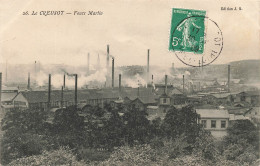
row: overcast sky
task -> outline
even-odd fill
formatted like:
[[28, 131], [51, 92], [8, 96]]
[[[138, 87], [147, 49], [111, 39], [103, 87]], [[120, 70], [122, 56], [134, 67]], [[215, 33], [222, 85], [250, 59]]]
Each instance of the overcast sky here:
[[[0, 63], [8, 62], [13, 64], [26, 63], [32, 63], [36, 60], [44, 64], [48, 63], [56, 64], [83, 65], [87, 63], [87, 53], [89, 52], [91, 56], [91, 64], [97, 63], [98, 52], [104, 65], [106, 50], [106, 45], [109, 44], [111, 53], [116, 59], [115, 63], [117, 66], [126, 65], [146, 65], [147, 49], [150, 49], [150, 65], [171, 66], [172, 63], [179, 67], [186, 66], [176, 58], [173, 52], [168, 52], [169, 35], [171, 16], [171, 8], [180, 8], [206, 10], [208, 16], [218, 24], [223, 33], [224, 42], [223, 51], [213, 64], [226, 63], [232, 61], [248, 59], [260, 59], [259, 11], [260, 5], [259, 1], [244, 1], [238, 0], [226, 2], [226, 0], [210, 1], [158, 1], [144, 0], [132, 2], [133, 1], [89, 0], [40, 0], [34, 1], [14, 0], [12, 1], [4, 0], [0, 2]], [[72, 15], [54, 16], [23, 16], [22, 11], [32, 11], [63, 10], [66, 12], [83, 11], [102, 11], [104, 15], [98, 16], [76, 16]], [[221, 11], [221, 7], [241, 7], [243, 11]]]

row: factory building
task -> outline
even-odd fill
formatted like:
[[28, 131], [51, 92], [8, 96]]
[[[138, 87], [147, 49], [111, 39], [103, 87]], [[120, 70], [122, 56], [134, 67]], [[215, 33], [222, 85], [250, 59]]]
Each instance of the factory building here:
[[[143, 102], [151, 104], [156, 102], [155, 97], [149, 89], [145, 88], [134, 88], [122, 88], [121, 92], [116, 88], [112, 89], [85, 89], [77, 91], [77, 97], [78, 105], [90, 105], [95, 106], [99, 105], [101, 108], [105, 103], [109, 103], [117, 100], [120, 98], [127, 98], [132, 101], [138, 98]], [[19, 92], [12, 100], [14, 107], [18, 108], [43, 108], [48, 109], [48, 91], [25, 91], [23, 92]], [[67, 90], [63, 91], [63, 97], [61, 90], [52, 90], [50, 96], [50, 107], [52, 108], [56, 107], [57, 108], [62, 106], [67, 107], [73, 105], [75, 105], [74, 90]]]

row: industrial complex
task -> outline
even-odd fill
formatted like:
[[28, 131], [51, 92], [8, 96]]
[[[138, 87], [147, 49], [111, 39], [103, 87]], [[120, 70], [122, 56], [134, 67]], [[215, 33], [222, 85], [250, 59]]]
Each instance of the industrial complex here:
[[[150, 68], [150, 49], [147, 50], [147, 65], [143, 69], [143, 73], [140, 77], [145, 80], [143, 84], [139, 79], [136, 87], [132, 87], [127, 84], [122, 84], [125, 78], [129, 79], [129, 77], [116, 71], [115, 64], [116, 59], [109, 53], [109, 45], [107, 45], [106, 65], [105, 67], [106, 73], [105, 80], [96, 88], [90, 88], [90, 85], [78, 86], [78, 82], [81, 78], [77, 73], [71, 74], [65, 71], [63, 74], [62, 86], [59, 88], [52, 86], [52, 74], [48, 74], [48, 83], [41, 86], [37, 85], [37, 81], [31, 78], [30, 72], [28, 72], [28, 81], [26, 87], [19, 85], [11, 87], [2, 84], [2, 72], [0, 76], [1, 80], [1, 107], [3, 112], [10, 111], [14, 109], [23, 109], [40, 108], [54, 111], [61, 108], [75, 105], [79, 108], [83, 109], [88, 107], [98, 106], [102, 108], [107, 104], [116, 107], [122, 104], [133, 104], [139, 108], [146, 109], [148, 114], [149, 121], [159, 117], [163, 119], [168, 109], [173, 106], [177, 108], [183, 106], [192, 104], [197, 112], [201, 117], [200, 123], [204, 125], [206, 130], [212, 130], [212, 134], [218, 137], [224, 136], [226, 129], [232, 120], [243, 119], [250, 119], [255, 121], [259, 120], [260, 113], [259, 104], [259, 90], [243, 86], [242, 80], [231, 78], [231, 66], [227, 64], [226, 78], [216, 79], [208, 78], [203, 72], [203, 65], [197, 69], [197, 74], [194, 76], [188, 76], [183, 72], [178, 71], [179, 76], [175, 78], [177, 71], [173, 64], [169, 75], [165, 73], [163, 79], [158, 82], [155, 81], [154, 76]], [[101, 69], [100, 60], [98, 54], [98, 60], [95, 71], [90, 71], [90, 54], [88, 54], [88, 61], [87, 65], [86, 76]], [[74, 87], [66, 86], [67, 78], [74, 79]], [[115, 73], [120, 73], [116, 76]]]

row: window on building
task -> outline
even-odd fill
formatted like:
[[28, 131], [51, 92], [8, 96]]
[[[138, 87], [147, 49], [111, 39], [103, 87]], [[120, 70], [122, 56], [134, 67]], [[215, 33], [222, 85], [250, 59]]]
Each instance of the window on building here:
[[216, 120], [211, 120], [211, 128], [216, 128]]
[[163, 100], [163, 103], [166, 103], [167, 102], [165, 97]]
[[221, 121], [221, 128], [226, 128], [226, 121]]
[[207, 128], [207, 123], [206, 125], [207, 121], [208, 120], [202, 120], [201, 123], [203, 127], [203, 128]]
[[255, 112], [255, 115], [257, 115], [257, 112]]

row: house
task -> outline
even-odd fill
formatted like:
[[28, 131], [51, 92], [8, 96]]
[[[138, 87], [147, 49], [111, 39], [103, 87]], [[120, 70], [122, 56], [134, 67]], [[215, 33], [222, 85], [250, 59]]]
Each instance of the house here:
[[195, 104], [200, 104], [202, 100], [202, 97], [198, 95], [190, 95], [188, 96], [187, 97], [187, 103], [197, 105]]
[[137, 98], [131, 102], [130, 101], [130, 105], [134, 108], [138, 110], [143, 111], [146, 109], [146, 104], [141, 101], [141, 99]]
[[168, 93], [168, 94], [171, 98], [171, 105], [176, 105], [185, 104], [185, 103], [187, 99], [187, 98], [179, 89], [175, 88]]
[[14, 107], [14, 101], [13, 99], [17, 96], [18, 92], [18, 88], [14, 87], [3, 87], [1, 95], [1, 106], [2, 110], [7, 111], [12, 110], [10, 109], [14, 109], [15, 105]]
[[208, 94], [206, 95], [201, 96], [202, 100], [201, 100], [203, 105], [207, 104], [211, 105], [215, 105], [217, 101], [217, 99], [214, 95]]
[[212, 135], [216, 138], [221, 138], [227, 134], [227, 128], [229, 124], [229, 114], [227, 110], [217, 109], [196, 109], [196, 111], [200, 116], [199, 123], [201, 123], [205, 130], [206, 130], [210, 131]]
[[4, 92], [6, 93], [1, 93], [1, 107], [2, 107], [4, 111], [6, 111], [10, 110], [14, 108], [14, 104], [13, 100], [17, 95], [17, 93], [15, 92], [6, 92], [8, 93]]
[[245, 112], [244, 115], [245, 117], [249, 119], [257, 126], [259, 126], [260, 124], [260, 107], [252, 107], [252, 108]]
[[213, 94], [210, 94], [216, 98], [216, 103], [219, 104], [225, 104], [230, 102], [230, 98], [228, 97], [230, 97], [230, 93], [217, 93]]
[[161, 95], [160, 94], [159, 100], [159, 104], [158, 102], [159, 107], [169, 107], [171, 104], [171, 97], [169, 96], [165, 93]]
[[244, 91], [246, 92], [241, 92], [235, 95], [234, 98], [234, 102], [246, 102], [253, 105], [254, 106], [258, 105], [260, 104], [260, 100], [259, 95], [260, 97], [260, 92], [258, 91]]

